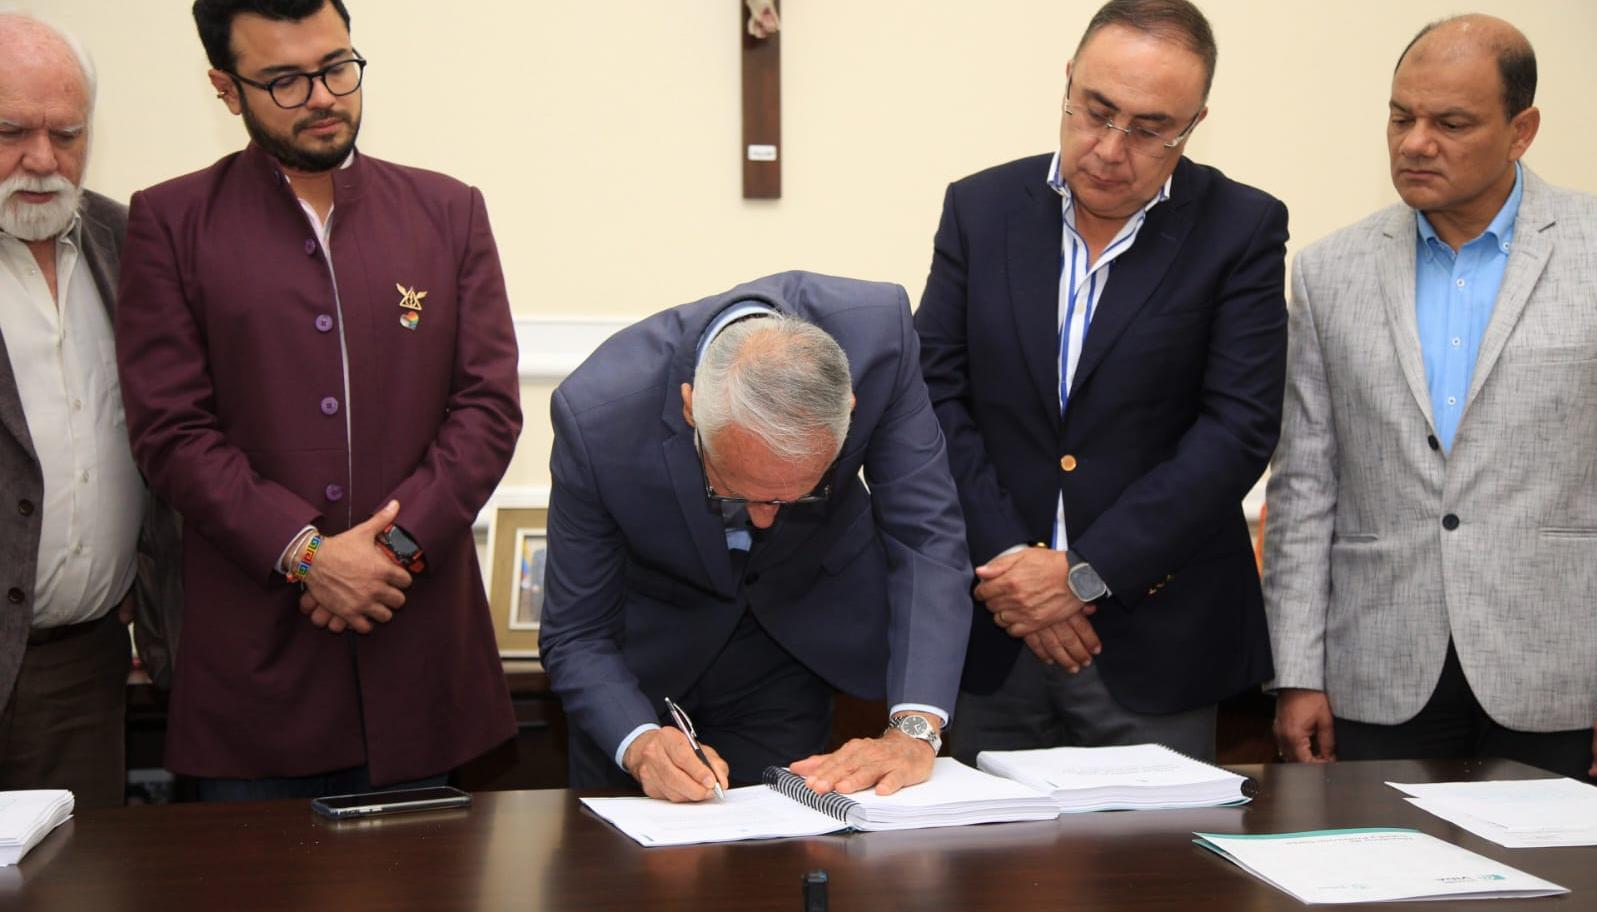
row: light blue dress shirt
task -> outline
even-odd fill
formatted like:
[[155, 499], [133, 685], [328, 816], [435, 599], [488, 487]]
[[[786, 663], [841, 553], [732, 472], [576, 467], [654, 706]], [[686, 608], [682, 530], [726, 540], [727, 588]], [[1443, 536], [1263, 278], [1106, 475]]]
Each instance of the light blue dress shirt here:
[[1445, 452], [1450, 453], [1466, 401], [1479, 351], [1504, 275], [1513, 238], [1514, 225], [1523, 195], [1523, 169], [1516, 163], [1516, 182], [1504, 205], [1482, 234], [1463, 245], [1456, 253], [1437, 234], [1424, 213], [1417, 213], [1416, 282], [1416, 311], [1418, 332], [1437, 438]]

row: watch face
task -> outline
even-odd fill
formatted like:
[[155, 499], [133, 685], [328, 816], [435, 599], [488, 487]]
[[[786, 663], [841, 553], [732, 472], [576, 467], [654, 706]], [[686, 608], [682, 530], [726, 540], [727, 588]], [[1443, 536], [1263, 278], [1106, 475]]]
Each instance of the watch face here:
[[385, 534], [386, 543], [401, 559], [408, 560], [420, 550], [419, 546], [404, 530], [397, 526], [390, 526]]

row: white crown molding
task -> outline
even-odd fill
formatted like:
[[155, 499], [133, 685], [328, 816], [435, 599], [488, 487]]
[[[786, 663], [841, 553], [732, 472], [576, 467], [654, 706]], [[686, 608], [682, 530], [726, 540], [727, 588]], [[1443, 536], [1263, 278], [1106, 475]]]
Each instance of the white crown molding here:
[[522, 382], [537, 381], [558, 382], [573, 370], [606, 339], [635, 321], [620, 317], [580, 317], [572, 316], [524, 317], [514, 318], [515, 333], [519, 351], [518, 373]]

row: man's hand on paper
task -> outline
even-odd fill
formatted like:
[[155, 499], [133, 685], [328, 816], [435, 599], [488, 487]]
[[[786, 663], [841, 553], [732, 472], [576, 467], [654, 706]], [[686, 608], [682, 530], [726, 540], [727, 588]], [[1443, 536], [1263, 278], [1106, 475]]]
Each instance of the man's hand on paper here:
[[857, 792], [874, 786], [877, 794], [890, 795], [907, 786], [917, 784], [930, 778], [936, 756], [929, 743], [892, 729], [878, 738], [850, 740], [834, 753], [811, 756], [791, 764], [790, 771], [804, 777], [807, 785], [816, 792], [823, 794], [834, 791], [845, 794]]
[[1101, 644], [1085, 614], [1094, 608], [1088, 604], [1084, 612], [1073, 615], [1062, 622], [1023, 636], [1024, 642], [1038, 658], [1046, 664], [1063, 666], [1072, 674], [1079, 672], [1081, 668], [1090, 665], [1093, 657], [1101, 652]]
[[1279, 753], [1285, 760], [1297, 762], [1327, 763], [1335, 760], [1335, 741], [1331, 709], [1326, 694], [1319, 690], [1285, 688], [1278, 691], [1274, 727]]
[[678, 802], [699, 802], [714, 795], [714, 784], [719, 783], [724, 789], [728, 784], [729, 766], [712, 747], [700, 741], [700, 745], [714, 769], [713, 773], [697, 758], [687, 737], [675, 728], [660, 728], [640, 734], [629, 746], [623, 758], [623, 766], [640, 784], [648, 797]]

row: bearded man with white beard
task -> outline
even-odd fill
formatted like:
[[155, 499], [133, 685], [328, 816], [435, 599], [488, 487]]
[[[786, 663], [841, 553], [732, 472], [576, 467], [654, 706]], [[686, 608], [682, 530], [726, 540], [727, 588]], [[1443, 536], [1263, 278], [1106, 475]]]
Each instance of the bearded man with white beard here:
[[161, 580], [176, 580], [157, 555], [174, 553], [175, 520], [149, 496], [132, 459], [116, 372], [111, 320], [126, 207], [82, 188], [95, 88], [92, 65], [74, 40], [23, 14], [0, 16], [0, 176], [0, 594], [0, 789], [68, 788], [80, 808], [121, 805], [125, 789], [124, 739], [125, 691], [131, 656], [127, 627], [139, 600], [149, 606]]

